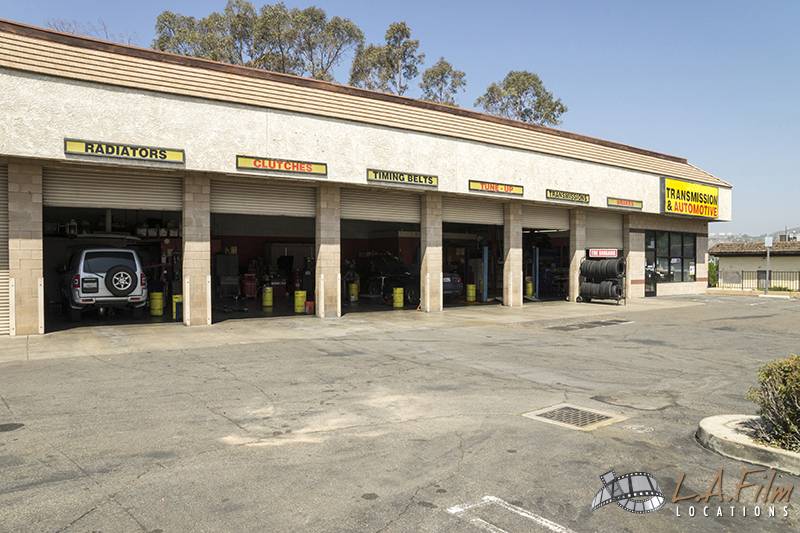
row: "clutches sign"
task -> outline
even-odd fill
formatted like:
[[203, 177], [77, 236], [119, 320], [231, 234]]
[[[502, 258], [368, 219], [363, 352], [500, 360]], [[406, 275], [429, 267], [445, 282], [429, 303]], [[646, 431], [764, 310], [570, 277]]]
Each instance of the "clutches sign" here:
[[523, 186], [519, 185], [486, 182], [470, 180], [469, 183], [469, 190], [474, 191], [522, 196], [524, 194], [524, 190]]
[[663, 213], [693, 217], [714, 218], [719, 217], [719, 189], [716, 187], [668, 178], [663, 178]]
[[276, 172], [300, 174], [310, 174], [314, 175], [327, 176], [327, 164], [321, 163], [277, 159], [238, 155], [236, 156], [236, 165], [237, 169], [253, 170], [269, 172]]
[[185, 150], [125, 144], [97, 141], [91, 141], [75, 139], [64, 139], [64, 154], [135, 160], [181, 164], [185, 162]]
[[438, 176], [393, 171], [372, 169], [367, 169], [367, 181], [374, 182], [380, 182], [393, 183], [405, 185], [416, 185], [434, 187], [438, 187]]

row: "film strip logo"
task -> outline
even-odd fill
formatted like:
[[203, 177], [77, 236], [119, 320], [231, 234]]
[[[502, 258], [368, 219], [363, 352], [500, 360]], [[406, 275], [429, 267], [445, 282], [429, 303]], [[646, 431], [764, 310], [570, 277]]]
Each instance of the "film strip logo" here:
[[592, 501], [591, 512], [610, 503], [616, 503], [620, 507], [628, 512], [640, 514], [657, 511], [664, 505], [665, 500], [657, 481], [651, 474], [643, 472], [631, 472], [618, 477], [613, 470], [599, 476], [604, 486], [597, 493]]

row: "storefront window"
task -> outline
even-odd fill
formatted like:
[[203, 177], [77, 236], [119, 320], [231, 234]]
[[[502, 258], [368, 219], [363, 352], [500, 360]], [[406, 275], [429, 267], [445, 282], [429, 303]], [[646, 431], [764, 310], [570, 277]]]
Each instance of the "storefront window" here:
[[646, 235], [646, 246], [647, 250], [646, 257], [647, 265], [654, 265], [655, 275], [655, 282], [660, 283], [696, 281], [696, 235], [673, 232], [648, 231]]

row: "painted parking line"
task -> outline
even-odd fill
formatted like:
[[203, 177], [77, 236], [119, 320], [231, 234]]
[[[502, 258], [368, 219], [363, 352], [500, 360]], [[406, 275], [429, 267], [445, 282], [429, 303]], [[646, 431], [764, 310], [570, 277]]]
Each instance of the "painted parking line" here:
[[[515, 533], [523, 530], [515, 528], [509, 528], [506, 524], [527, 524], [525, 531], [530, 531], [529, 527], [534, 524], [546, 530], [556, 533], [575, 533], [573, 530], [527, 510], [509, 503], [498, 497], [488, 495], [475, 502], [453, 506], [447, 509], [448, 513], [467, 521], [479, 529], [493, 533]], [[501, 512], [512, 513], [510, 516], [513, 520], [504, 519]], [[503, 522], [503, 527], [497, 524], [498, 520]]]

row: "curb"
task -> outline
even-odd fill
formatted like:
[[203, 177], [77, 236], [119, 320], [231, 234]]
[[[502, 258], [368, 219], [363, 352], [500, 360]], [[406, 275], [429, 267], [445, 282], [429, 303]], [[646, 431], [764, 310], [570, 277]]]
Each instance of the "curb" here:
[[800, 476], [800, 453], [762, 445], [756, 442], [738, 428], [741, 424], [758, 418], [756, 415], [719, 415], [706, 418], [700, 421], [696, 436], [699, 443], [704, 447], [730, 458], [772, 468]]

